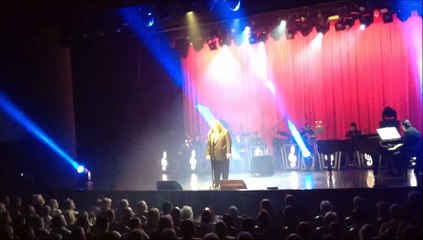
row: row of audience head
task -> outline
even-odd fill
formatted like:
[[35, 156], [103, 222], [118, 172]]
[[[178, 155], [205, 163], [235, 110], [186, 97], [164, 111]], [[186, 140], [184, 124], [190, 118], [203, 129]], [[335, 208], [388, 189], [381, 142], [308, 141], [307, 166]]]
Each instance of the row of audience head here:
[[[329, 199], [314, 203], [320, 214], [310, 217], [310, 210], [298, 206], [295, 196], [287, 193], [283, 198], [283, 206], [275, 206], [270, 199], [263, 199], [257, 204], [257, 216], [247, 216], [241, 213], [236, 206], [229, 206], [226, 211], [218, 213], [206, 206], [196, 215], [190, 205], [184, 205], [180, 207], [174, 205], [169, 201], [165, 201], [158, 207], [149, 207], [146, 201], [141, 200], [131, 205], [127, 199], [122, 199], [114, 206], [112, 199], [107, 197], [98, 200], [91, 206], [79, 206], [70, 198], [65, 199], [61, 204], [54, 198], [46, 202], [41, 194], [33, 194], [28, 202], [24, 204], [21, 197], [10, 198], [5, 196], [0, 199], [0, 239], [360, 239], [364, 240], [377, 239], [421, 239], [423, 226], [422, 221], [421, 192], [411, 191], [403, 203], [391, 203], [381, 200], [373, 206], [361, 196], [355, 196], [352, 200], [352, 206], [335, 206]], [[350, 214], [346, 216], [340, 216], [338, 209], [348, 208]], [[371, 208], [376, 209], [376, 215], [369, 214]]]

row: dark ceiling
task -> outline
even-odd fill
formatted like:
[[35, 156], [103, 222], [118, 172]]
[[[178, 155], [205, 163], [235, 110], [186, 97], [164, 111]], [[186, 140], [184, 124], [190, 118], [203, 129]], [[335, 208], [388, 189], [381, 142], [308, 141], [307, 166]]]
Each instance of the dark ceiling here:
[[[26, 1], [0, 2], [1, 15], [0, 13], [0, 34], [11, 34], [15, 33], [26, 34], [33, 32], [37, 32], [40, 28], [50, 25], [59, 24], [64, 36], [76, 35], [80, 36], [88, 32], [99, 34], [99, 32], [107, 31], [115, 31], [116, 28], [124, 24], [122, 18], [116, 13], [118, 9], [131, 6], [135, 7], [140, 6], [150, 6], [155, 16], [155, 21], [159, 23], [162, 29], [153, 29], [153, 31], [172, 31], [172, 29], [181, 29], [186, 28], [185, 23], [185, 13], [192, 10], [198, 13], [201, 17], [200, 22], [203, 26], [225, 20], [217, 16], [216, 12], [211, 9], [212, 4], [221, 1], [237, 1], [235, 0], [222, 0], [190, 1], [186, 0], [172, 1], [159, 0], [141, 1], [127, 0], [123, 1]], [[347, 1], [325, 0], [290, 0], [286, 1], [282, 0], [242, 0], [242, 5], [243, 17], [250, 17], [281, 11], [292, 14], [303, 9], [315, 11], [318, 9], [348, 5], [355, 5], [370, 3], [374, 4], [380, 2], [388, 3], [392, 1], [367, 1], [351, 0]]]
[[[179, 1], [140, 1], [126, 0], [124, 1], [29, 1], [8, 1], [0, 3], [1, 15], [0, 14], [1, 25], [23, 25], [28, 24], [33, 26], [73, 21], [80, 21], [95, 16], [112, 14], [117, 9], [129, 6], [135, 6], [139, 4], [151, 4], [154, 8], [159, 16], [164, 18], [172, 15], [171, 21], [179, 22], [185, 12], [192, 10], [199, 12], [204, 15], [213, 15], [209, 12], [212, 2], [220, 0], [196, 1], [181, 0]], [[322, 3], [337, 2], [334, 0], [310, 0], [306, 1], [302, 0], [297, 1], [267, 0], [242, 0], [242, 8], [246, 16], [272, 11], [286, 9], [317, 5]]]

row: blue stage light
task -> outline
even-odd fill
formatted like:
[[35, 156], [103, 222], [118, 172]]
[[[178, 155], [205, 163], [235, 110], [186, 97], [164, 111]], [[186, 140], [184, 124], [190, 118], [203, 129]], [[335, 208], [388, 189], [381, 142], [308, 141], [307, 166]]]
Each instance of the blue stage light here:
[[231, 11], [236, 12], [240, 9], [241, 5], [241, 0], [225, 0], [225, 2], [227, 5], [227, 6]]
[[[210, 110], [208, 107], [197, 104], [196, 107], [200, 114], [206, 121], [211, 128], [212, 125], [214, 120], [216, 119], [214, 115]], [[232, 145], [232, 158], [235, 159], [241, 159], [241, 157], [239, 153], [238, 155], [239, 149], [235, 146], [237, 145]]]
[[208, 107], [197, 104], [196, 107], [199, 112], [204, 119], [205, 119], [209, 126], [211, 126], [214, 120], [216, 119], [213, 114]]
[[146, 22], [146, 26], [148, 27], [152, 27], [153, 26], [155, 21], [154, 22], [154, 17], [150, 11], [148, 14], [147, 12], [147, 17], [148, 17]]
[[305, 145], [304, 141], [301, 136], [296, 127], [289, 119], [288, 122], [288, 127], [295, 141], [299, 147], [302, 154], [304, 158], [307, 158], [311, 156], [311, 154], [310, 152]]
[[[168, 38], [164, 32], [160, 32], [160, 26], [158, 26], [158, 22], [154, 23], [154, 18], [146, 24], [145, 19], [142, 18], [139, 13], [144, 7], [148, 9], [148, 5], [143, 5], [138, 9], [135, 7], [128, 7], [120, 9], [118, 11], [123, 20], [128, 23], [132, 30], [164, 68], [169, 75], [177, 86], [182, 87], [182, 78], [183, 80], [182, 70], [180, 63], [179, 55], [177, 54], [176, 50], [171, 48], [170, 42]], [[154, 24], [157, 31], [153, 34], [152, 29], [149, 25], [151, 25]], [[150, 17], [154, 17], [152, 13]]]
[[70, 164], [76, 169], [77, 169], [81, 166], [70, 156], [52, 139], [41, 129], [33, 122], [18, 108], [11, 102], [7, 96], [0, 91], [0, 109], [4, 111], [11, 119], [15, 121], [26, 130], [46, 145], [60, 156]]
[[77, 168], [77, 172], [79, 173], [83, 173], [85, 171], [85, 167], [81, 165], [80, 164]]

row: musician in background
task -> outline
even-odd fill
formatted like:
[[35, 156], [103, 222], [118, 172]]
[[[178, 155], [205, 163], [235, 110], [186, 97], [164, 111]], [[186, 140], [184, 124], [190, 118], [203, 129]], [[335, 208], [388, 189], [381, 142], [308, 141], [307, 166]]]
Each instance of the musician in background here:
[[347, 164], [354, 164], [354, 161], [358, 160], [355, 156], [356, 147], [357, 143], [357, 137], [361, 136], [362, 135], [362, 131], [358, 130], [355, 122], [352, 122], [350, 125], [350, 130], [346, 133], [345, 137], [349, 139], [351, 139], [350, 140], [352, 144], [350, 148], [346, 151], [346, 155], [347, 159], [346, 158]]
[[192, 140], [192, 148], [195, 150], [199, 168], [201, 170], [205, 170], [207, 167], [207, 163], [205, 159], [205, 142], [201, 139], [199, 135], [196, 135], [194, 138], [193, 142]]
[[304, 137], [309, 137], [314, 136], [314, 132], [309, 123], [306, 123], [305, 127], [301, 130], [301, 135], [306, 136]]
[[207, 138], [206, 159], [211, 161], [212, 171], [213, 188], [220, 188], [220, 181], [221, 177], [224, 179], [228, 179], [229, 173], [229, 161], [231, 157], [231, 140], [230, 135], [228, 130], [224, 128], [221, 122], [215, 119], [212, 124], [211, 128], [208, 134]]
[[313, 157], [316, 151], [316, 146], [315, 148], [316, 140], [314, 133], [314, 131], [308, 122], [305, 126], [301, 131], [301, 134], [304, 141], [306, 148], [310, 151], [311, 157], [307, 159], [309, 160], [305, 160], [306, 169], [311, 170], [315, 158]]
[[350, 130], [346, 133], [345, 137], [350, 138], [355, 138], [362, 135], [362, 131], [358, 130], [357, 127], [356, 123], [354, 122], [353, 121], [350, 125]]
[[304, 141], [307, 148], [308, 149], [309, 149], [311, 153], [313, 153], [314, 147], [314, 141], [315, 139], [314, 132], [309, 123], [306, 123], [305, 127], [301, 130], [300, 134], [302, 135]]
[[421, 170], [422, 149], [422, 145], [421, 140], [422, 138], [418, 130], [413, 127], [410, 121], [407, 119], [402, 121], [402, 127], [404, 131], [403, 139], [402, 137], [403, 142], [390, 147], [389, 150], [394, 150], [393, 164], [396, 171], [396, 175], [401, 177], [405, 177], [407, 170], [407, 166], [413, 156], [417, 155], [417, 159], [415, 168], [414, 172], [418, 175]]

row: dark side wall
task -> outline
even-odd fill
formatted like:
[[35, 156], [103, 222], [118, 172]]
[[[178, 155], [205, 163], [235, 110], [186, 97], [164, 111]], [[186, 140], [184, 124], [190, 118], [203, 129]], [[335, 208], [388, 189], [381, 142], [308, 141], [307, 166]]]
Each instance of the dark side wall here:
[[[0, 84], [0, 90], [5, 95], [32, 121], [65, 151], [73, 157], [75, 156], [75, 132], [71, 69], [69, 48], [65, 48], [61, 45], [59, 29], [58, 25], [53, 24], [33, 26], [30, 21], [20, 22], [11, 20], [2, 22], [0, 29]], [[0, 120], [0, 136], [1, 186], [13, 187], [13, 183], [24, 182], [26, 186], [35, 185], [41, 186], [72, 185], [75, 179], [73, 168], [26, 130], [15, 120], [11, 118], [1, 109]]]

